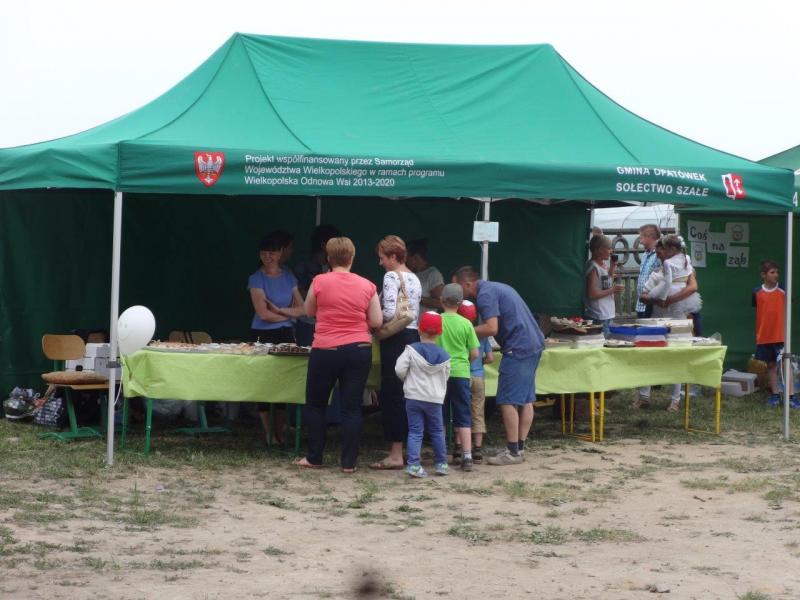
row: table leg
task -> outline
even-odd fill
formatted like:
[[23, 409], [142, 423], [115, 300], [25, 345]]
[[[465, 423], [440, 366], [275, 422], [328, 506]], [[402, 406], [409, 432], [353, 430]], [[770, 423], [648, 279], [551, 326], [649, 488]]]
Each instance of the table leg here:
[[121, 448], [123, 451], [126, 447], [127, 431], [128, 427], [129, 411], [129, 406], [128, 399], [123, 393], [122, 403], [123, 401], [122, 412], [122, 419], [121, 444]]
[[145, 433], [145, 440], [144, 455], [149, 456], [151, 436], [152, 424], [152, 419], [153, 399], [148, 397], [146, 400], [146, 410]]
[[569, 427], [570, 434], [574, 434], [574, 425], [575, 403], [575, 395], [573, 392], [570, 396], [570, 429]]
[[599, 415], [599, 441], [604, 441], [604, 424], [605, 402], [605, 392], [601, 390], [600, 394]]
[[74, 404], [72, 401], [71, 390], [68, 388], [63, 388], [65, 391], [65, 399], [69, 425], [69, 431], [63, 432], [59, 431], [42, 433], [38, 436], [43, 439], [57, 439], [61, 441], [67, 441], [75, 439], [96, 438], [101, 438], [103, 437], [99, 431], [92, 427], [78, 427]]
[[296, 408], [295, 438], [294, 453], [295, 456], [299, 456], [300, 454], [301, 427], [302, 423], [302, 410], [303, 406], [297, 403]]
[[718, 436], [720, 433], [720, 427], [721, 405], [721, 388], [719, 385], [716, 389], [715, 398], [715, 432]]
[[[190, 435], [196, 435], [212, 433], [231, 433], [230, 429], [226, 427], [209, 427], [208, 424], [205, 408], [205, 402], [197, 401], [197, 409], [198, 423], [199, 427], [191, 427], [179, 428], [175, 430], [178, 433]], [[272, 431], [273, 423], [272, 415], [270, 421], [270, 432]], [[271, 442], [271, 433], [269, 439]]]
[[590, 421], [591, 439], [592, 443], [596, 441], [596, 434], [595, 411], [595, 405], [594, 401], [595, 397], [595, 392], [590, 392], [589, 397], [589, 411]]
[[689, 428], [690, 416], [690, 404], [691, 402], [690, 397], [687, 393], [685, 396], [684, 415], [684, 426], [686, 431], [689, 431], [690, 427]]
[[561, 403], [560, 401], [561, 415], [561, 420], [562, 436], [566, 434], [566, 413], [565, 398], [565, 394], [560, 394]]

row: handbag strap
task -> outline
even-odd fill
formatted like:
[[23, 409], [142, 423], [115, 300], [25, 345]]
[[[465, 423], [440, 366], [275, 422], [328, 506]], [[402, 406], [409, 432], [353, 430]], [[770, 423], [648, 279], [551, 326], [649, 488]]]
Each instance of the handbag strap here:
[[399, 288], [399, 293], [402, 293], [405, 298], [408, 299], [408, 295], [405, 288], [404, 279], [401, 272], [399, 271], [394, 271], [394, 272], [397, 276], [399, 280], [400, 287]]

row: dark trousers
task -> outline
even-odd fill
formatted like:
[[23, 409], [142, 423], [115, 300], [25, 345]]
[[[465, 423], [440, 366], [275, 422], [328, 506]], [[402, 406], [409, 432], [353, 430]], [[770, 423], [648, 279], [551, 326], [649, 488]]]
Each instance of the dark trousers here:
[[405, 442], [407, 438], [408, 427], [402, 381], [397, 376], [395, 372], [395, 366], [397, 359], [404, 350], [406, 345], [419, 341], [419, 335], [417, 330], [407, 328], [395, 335], [380, 342], [381, 372], [380, 406], [385, 440], [389, 442]]
[[371, 343], [354, 343], [327, 349], [312, 348], [309, 358], [306, 391], [306, 415], [308, 430], [308, 462], [317, 465], [322, 464], [326, 438], [326, 411], [330, 395], [337, 382], [340, 390], [342, 447], [341, 467], [350, 469], [356, 466], [359, 449], [362, 421], [362, 403], [363, 393], [371, 367], [372, 359]]

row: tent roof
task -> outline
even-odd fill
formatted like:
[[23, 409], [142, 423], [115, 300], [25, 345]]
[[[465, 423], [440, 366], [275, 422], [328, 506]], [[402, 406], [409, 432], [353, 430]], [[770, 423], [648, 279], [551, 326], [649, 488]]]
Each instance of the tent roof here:
[[[104, 188], [130, 192], [163, 192], [167, 193], [519, 197], [528, 199], [697, 203], [790, 205], [792, 174], [711, 149], [659, 127], [622, 108], [590, 84], [549, 45], [495, 46], [439, 45], [338, 41], [235, 34], [195, 71], [162, 96], [138, 110], [82, 133], [43, 143], [0, 150], [0, 189], [47, 187]], [[745, 196], [728, 199], [723, 179], [733, 174], [740, 177]]]

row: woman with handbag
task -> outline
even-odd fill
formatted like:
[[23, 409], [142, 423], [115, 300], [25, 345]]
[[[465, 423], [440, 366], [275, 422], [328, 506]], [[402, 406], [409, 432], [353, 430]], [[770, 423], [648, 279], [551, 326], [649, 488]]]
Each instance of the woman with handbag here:
[[390, 443], [389, 456], [369, 466], [373, 469], [400, 469], [404, 468], [403, 453], [403, 443], [407, 437], [407, 421], [402, 383], [395, 373], [395, 363], [407, 345], [419, 341], [417, 326], [421, 296], [421, 285], [419, 279], [405, 264], [407, 251], [404, 241], [394, 234], [381, 239], [376, 249], [381, 265], [386, 271], [383, 279], [382, 300], [384, 325], [376, 332], [376, 337], [380, 340], [381, 376], [380, 403], [385, 440]]
[[308, 366], [306, 390], [306, 417], [309, 437], [307, 455], [294, 461], [298, 466], [309, 468], [322, 467], [326, 437], [326, 410], [332, 389], [338, 383], [340, 388], [342, 445], [341, 468], [344, 473], [355, 473], [361, 432], [363, 393], [372, 364], [372, 340], [370, 330], [378, 328], [383, 320], [375, 284], [349, 271], [356, 251], [351, 240], [345, 237], [334, 237], [327, 241], [325, 248], [331, 271], [316, 276], [311, 282], [305, 302], [305, 310], [308, 315], [317, 318]]

